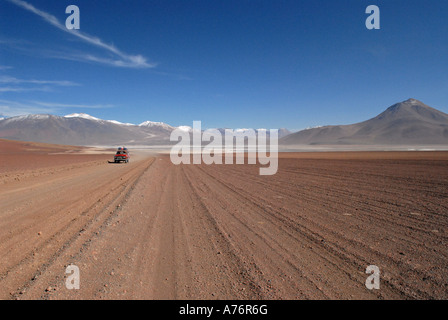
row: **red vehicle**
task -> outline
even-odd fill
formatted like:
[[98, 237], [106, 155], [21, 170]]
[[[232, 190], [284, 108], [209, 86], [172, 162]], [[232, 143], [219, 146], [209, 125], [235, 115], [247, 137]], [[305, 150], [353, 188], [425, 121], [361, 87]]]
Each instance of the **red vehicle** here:
[[124, 161], [122, 162], [128, 163], [130, 159], [130, 157], [128, 149], [124, 147], [119, 147], [114, 157], [114, 162], [117, 163]]

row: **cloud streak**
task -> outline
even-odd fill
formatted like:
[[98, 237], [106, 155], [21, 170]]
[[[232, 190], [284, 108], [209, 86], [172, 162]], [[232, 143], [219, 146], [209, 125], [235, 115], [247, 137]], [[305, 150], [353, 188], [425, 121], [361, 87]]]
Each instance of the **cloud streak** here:
[[154, 68], [157, 64], [148, 63], [146, 58], [141, 55], [133, 55], [125, 53], [113, 45], [105, 43], [104, 41], [99, 38], [77, 30], [70, 30], [54, 16], [46, 12], [36, 8], [36, 7], [22, 0], [7, 0], [10, 2], [20, 7], [41, 17], [46, 22], [60, 30], [70, 34], [94, 46], [105, 50], [116, 57], [116, 59], [111, 59], [99, 58], [92, 55], [64, 56], [59, 56], [59, 58], [65, 58], [69, 60], [76, 60], [100, 63], [118, 67], [141, 68]]
[[63, 80], [43, 80], [29, 79], [31, 80], [23, 79], [19, 79], [14, 77], [8, 76], [0, 76], [0, 93], [4, 93], [9, 92], [15, 93], [30, 92], [35, 91], [48, 92], [52, 91], [53, 87], [58, 86], [68, 87], [69, 86], [80, 86], [79, 84], [71, 81]]
[[76, 83], [71, 81], [64, 80], [60, 81], [56, 80], [57, 81], [51, 80], [37, 80], [33, 79], [29, 80], [14, 78], [16, 77], [5, 76], [1, 76], [0, 79], [0, 83], [13, 84], [30, 84], [47, 85], [68, 86], [78, 86], [80, 85]]
[[37, 101], [27, 101], [21, 102], [17, 101], [5, 100], [0, 99], [0, 115], [3, 116], [10, 117], [33, 114], [56, 114], [61, 112], [65, 109], [94, 109], [113, 108], [113, 105], [105, 105], [99, 104], [95, 105], [79, 104], [63, 104], [51, 102]]
[[94, 105], [78, 104], [65, 104], [48, 102], [36, 101], [32, 101], [33, 104], [44, 107], [53, 108], [60, 108], [58, 109], [66, 108], [70, 108], [91, 109], [97, 109], [112, 108], [115, 106], [108, 104], [109, 105], [99, 104]]
[[0, 93], [11, 92], [16, 92], [16, 93], [20, 92], [39, 91], [47, 92], [51, 91], [51, 88], [49, 87], [34, 87], [30, 88], [24, 87], [15, 87], [8, 86], [4, 87], [0, 87]]

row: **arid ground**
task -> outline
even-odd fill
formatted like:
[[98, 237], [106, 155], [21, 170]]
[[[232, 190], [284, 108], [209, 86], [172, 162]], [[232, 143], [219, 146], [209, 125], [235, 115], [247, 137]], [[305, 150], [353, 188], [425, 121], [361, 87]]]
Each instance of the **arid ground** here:
[[[169, 157], [134, 151], [129, 164], [110, 164], [114, 152], [68, 147], [2, 141], [0, 160], [0, 299], [448, 299], [448, 152], [353, 152], [280, 153], [279, 172], [273, 176], [259, 176], [258, 165], [172, 165]], [[80, 269], [80, 289], [66, 289], [66, 266], [74, 264]], [[380, 271], [380, 289], [368, 290], [365, 285], [368, 265], [376, 265]]]

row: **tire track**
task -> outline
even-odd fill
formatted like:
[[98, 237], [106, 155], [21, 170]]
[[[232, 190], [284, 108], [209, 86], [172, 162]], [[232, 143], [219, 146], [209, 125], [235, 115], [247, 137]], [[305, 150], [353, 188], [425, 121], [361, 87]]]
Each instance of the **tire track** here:
[[[93, 233], [98, 232], [99, 228], [107, 221], [114, 209], [114, 205], [125, 199], [128, 191], [132, 189], [134, 185], [140, 176], [142, 171], [146, 170], [148, 163], [142, 161], [139, 165], [133, 166], [120, 178], [120, 182], [111, 185], [111, 180], [107, 180], [97, 188], [90, 190], [90, 201], [80, 200], [72, 204], [70, 208], [87, 206], [80, 214], [74, 213], [67, 217], [55, 221], [56, 225], [52, 224], [49, 232], [45, 240], [41, 241], [27, 253], [23, 254], [21, 260], [9, 266], [9, 268], [3, 271], [0, 277], [0, 284], [3, 288], [2, 293], [11, 295], [11, 298], [18, 298], [30, 289], [54, 262], [60, 256], [76, 243], [85, 243], [79, 245], [75, 250], [82, 250], [82, 248], [91, 238]], [[48, 221], [44, 221], [41, 223], [48, 223]], [[9, 288], [7, 293], [5, 288]], [[100, 201], [96, 201], [99, 197]]]
[[[362, 256], [371, 255], [372, 251], [383, 260], [387, 261], [391, 265], [398, 264], [398, 269], [405, 270], [411, 268], [391, 256], [372, 249], [359, 242], [355, 245], [364, 249], [354, 256], [353, 257], [353, 252], [349, 254], [343, 247], [336, 245], [342, 235], [334, 232], [328, 229], [322, 229], [321, 226], [319, 234], [325, 235], [328, 241], [325, 242], [333, 247], [334, 253], [342, 257], [349, 255], [345, 262], [353, 264], [354, 260], [359, 262], [360, 267], [363, 263], [365, 268], [367, 261], [361, 258]], [[221, 181], [220, 182], [234, 192], [242, 194], [249, 199], [252, 203], [256, 203], [261, 209], [266, 208], [270, 208], [272, 204], [257, 196], [259, 194], [265, 195], [265, 193], [255, 192], [246, 188], [238, 188], [236, 185], [228, 182], [244, 181], [253, 187], [255, 185], [247, 178], [240, 176], [238, 180], [228, 179], [225, 182]], [[409, 297], [418, 297], [429, 298], [433, 296], [415, 287], [407, 287], [395, 282], [392, 278], [389, 282], [392, 291], [393, 291], [397, 294]], [[413, 270], [414, 273], [427, 279], [424, 281], [438, 280], [433, 283], [435, 288], [441, 279], [431, 279], [428, 274]], [[224, 177], [228, 177], [228, 172], [214, 167], [213, 170], [209, 170], [205, 169], [210, 176], [214, 176], [218, 172], [225, 171]], [[288, 219], [281, 222], [285, 225], [293, 226], [296, 222], [293, 220]], [[292, 212], [286, 212], [286, 215], [281, 215], [282, 218], [289, 217], [298, 217]], [[346, 238], [343, 240], [348, 241], [347, 247], [353, 247], [354, 244], [352, 240]], [[335, 241], [328, 237], [328, 232], [333, 233]], [[275, 216], [280, 213], [273, 211], [268, 214]], [[304, 223], [309, 225], [312, 221], [302, 221], [299, 225]], [[316, 241], [316, 238], [312, 236], [309, 240]], [[366, 251], [371, 253], [366, 253]]]

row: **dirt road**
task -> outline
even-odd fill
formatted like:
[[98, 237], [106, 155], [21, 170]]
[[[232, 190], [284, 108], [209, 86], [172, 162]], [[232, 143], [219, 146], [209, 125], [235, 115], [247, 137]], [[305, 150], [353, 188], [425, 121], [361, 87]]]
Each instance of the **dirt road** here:
[[[104, 157], [40, 169], [38, 174], [26, 174], [19, 180], [2, 180], [0, 192], [0, 299], [414, 299], [448, 299], [448, 153], [309, 153], [282, 155], [276, 176], [259, 176], [257, 165], [204, 165], [174, 166], [166, 156], [134, 155], [130, 164], [108, 164]], [[67, 265], [76, 265], [80, 271], [80, 289], [68, 290], [65, 285]], [[365, 285], [368, 265], [376, 265], [380, 270], [380, 290], [368, 290]]]

